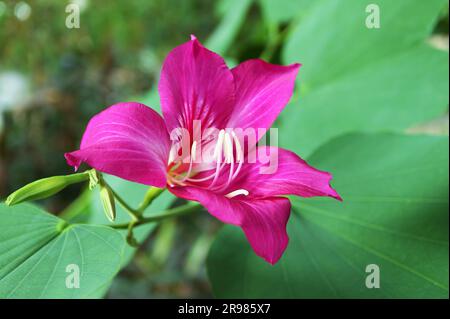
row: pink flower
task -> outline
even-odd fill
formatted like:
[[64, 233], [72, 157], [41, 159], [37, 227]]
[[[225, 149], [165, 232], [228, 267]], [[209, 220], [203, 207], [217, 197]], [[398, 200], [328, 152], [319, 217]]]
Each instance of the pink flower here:
[[[223, 222], [241, 227], [256, 254], [273, 264], [278, 261], [289, 243], [286, 227], [291, 207], [290, 202], [284, 195], [290, 194], [304, 197], [329, 196], [340, 200], [340, 196], [330, 187], [331, 174], [314, 169], [293, 152], [272, 146], [256, 146], [256, 142], [273, 123], [292, 95], [296, 76], [301, 65], [282, 66], [270, 64], [258, 59], [247, 61], [230, 70], [220, 56], [203, 47], [193, 36], [190, 41], [177, 47], [167, 56], [162, 69], [159, 90], [164, 118], [147, 106], [132, 102], [115, 104], [92, 118], [88, 125], [81, 141], [80, 150], [65, 154], [68, 164], [78, 168], [83, 161], [100, 171], [131, 181], [162, 188], [167, 186], [172, 193], [184, 199], [200, 202], [211, 214]], [[262, 173], [265, 164], [260, 161], [248, 161], [253, 156], [259, 158], [265, 154], [277, 162], [277, 168], [270, 174]], [[261, 129], [254, 140], [248, 139], [246, 148], [237, 129]], [[203, 136], [196, 138], [199, 133], [204, 134], [207, 128], [218, 129], [213, 139]], [[189, 150], [188, 154], [181, 152], [184, 146]], [[172, 143], [174, 131], [176, 139]], [[201, 124], [200, 130], [195, 124]]]

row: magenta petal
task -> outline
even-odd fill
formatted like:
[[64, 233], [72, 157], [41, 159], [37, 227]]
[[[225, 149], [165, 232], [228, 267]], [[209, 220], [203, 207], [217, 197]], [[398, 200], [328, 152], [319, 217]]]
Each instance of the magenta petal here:
[[[330, 185], [333, 176], [330, 173], [322, 171], [310, 166], [306, 162], [293, 152], [275, 147], [261, 146], [256, 149], [259, 154], [268, 154], [267, 159], [262, 160], [260, 155], [255, 155], [256, 163], [248, 163], [242, 168], [242, 172], [228, 189], [246, 189], [249, 193], [249, 197], [261, 197], [285, 195], [295, 195], [303, 197], [326, 196], [341, 200], [340, 196]], [[271, 169], [270, 161], [273, 167]]]
[[266, 129], [270, 128], [279, 114], [288, 102], [292, 95], [297, 74], [301, 64], [295, 64], [288, 66], [283, 66], [271, 64], [259, 59], [245, 61], [232, 70], [236, 87], [236, 105], [228, 126], [234, 128], [240, 128], [245, 129], [250, 127], [256, 129], [261, 128]]
[[229, 199], [224, 196], [218, 195], [210, 191], [192, 187], [177, 187], [173, 188], [169, 188], [175, 195], [186, 199], [200, 202], [211, 214], [223, 222], [239, 226], [242, 228], [250, 244], [257, 255], [263, 258], [269, 263], [274, 264], [279, 260], [286, 248], [289, 240], [286, 230], [286, 226], [290, 213], [291, 204], [287, 198], [279, 197], [275, 197], [251, 200], [247, 200], [245, 197]]
[[64, 154], [69, 165], [73, 166], [77, 169], [81, 163], [85, 162], [99, 171], [120, 177], [127, 180], [157, 187], [166, 187], [166, 168], [170, 146], [169, 137], [162, 117], [150, 108], [142, 104], [130, 102], [131, 103], [118, 103], [108, 108], [92, 118], [87, 127], [82, 139], [80, 150]]
[[203, 128], [225, 128], [234, 106], [234, 99], [235, 93], [233, 75], [220, 56], [203, 47], [193, 35], [190, 41], [177, 47], [170, 52], [165, 60], [163, 65], [158, 89], [160, 95], [163, 114], [169, 132], [178, 128], [185, 128], [192, 132], [192, 125], [194, 120], [200, 120]]

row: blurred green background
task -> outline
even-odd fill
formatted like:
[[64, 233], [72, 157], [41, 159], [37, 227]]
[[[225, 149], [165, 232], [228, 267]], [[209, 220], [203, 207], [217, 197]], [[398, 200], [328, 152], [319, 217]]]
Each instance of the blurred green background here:
[[[231, 61], [238, 61], [259, 55], [264, 50], [266, 33], [259, 6], [249, 1], [220, 1], [198, 0], [188, 1], [166, 0], [141, 0], [105, 2], [88, 0], [78, 1], [41, 1], [0, 1], [0, 199], [29, 182], [47, 176], [72, 173], [63, 156], [64, 152], [76, 149], [88, 120], [104, 108], [119, 101], [138, 100], [158, 109], [158, 100], [154, 95], [162, 61], [171, 49], [189, 39], [190, 34], [195, 34], [203, 43], [207, 38], [218, 51], [226, 52]], [[171, 222], [162, 225], [139, 252], [134, 260], [115, 281], [108, 297], [207, 297], [212, 295], [204, 273], [204, 259], [218, 223], [208, 216], [183, 219], [183, 223]], [[51, 212], [59, 214], [82, 192], [81, 186], [75, 186], [41, 203]], [[68, 14], [64, 10], [69, 3], [78, 4], [81, 12], [79, 29], [68, 29], [64, 23]]]
[[[328, 104], [327, 94], [339, 95], [337, 88], [315, 92], [311, 89], [365, 62], [358, 56], [352, 56], [352, 45], [364, 47], [364, 42], [352, 43], [352, 37], [358, 40], [358, 33], [347, 36], [331, 30], [337, 27], [327, 18], [332, 10], [339, 12], [340, 1], [329, 1], [337, 6], [321, 11], [314, 8], [316, 1], [294, 0], [188, 0], [135, 0], [106, 2], [89, 0], [67, 1], [0, 1], [0, 199], [27, 183], [39, 178], [71, 172], [63, 157], [64, 152], [76, 149], [86, 124], [93, 114], [118, 101], [137, 100], [159, 110], [156, 88], [161, 64], [170, 49], [188, 40], [190, 34], [194, 34], [211, 49], [223, 55], [231, 66], [247, 59], [260, 57], [273, 63], [286, 64], [296, 61], [305, 63], [305, 85], [296, 91], [292, 107], [298, 103], [299, 95], [306, 95], [305, 104]], [[210, 297], [212, 293], [205, 273], [205, 259], [215, 234], [220, 225], [205, 213], [161, 224], [146, 240], [131, 262], [114, 281], [107, 295], [111, 298], [124, 297]], [[406, 113], [389, 113], [395, 103], [386, 96], [372, 99], [387, 109], [374, 117], [387, 125], [375, 126], [372, 113], [364, 113], [364, 108], [358, 109], [361, 114], [353, 120], [359, 124], [342, 129], [343, 133], [367, 126], [368, 130], [397, 128], [402, 131], [448, 135], [447, 93], [443, 87], [448, 85], [448, 72], [442, 64], [438, 76], [422, 74], [430, 96], [424, 95], [424, 103], [431, 101], [435, 110], [424, 116], [421, 108], [407, 112], [412, 117], [409, 121]], [[56, 214], [63, 212], [69, 215], [87, 205], [83, 197], [73, 206], [71, 202], [81, 194], [88, 197], [81, 186], [75, 186], [41, 203], [49, 211]], [[429, 33], [421, 34], [432, 47], [448, 52], [448, 6], [441, 10]], [[340, 133], [319, 131], [317, 141], [304, 142], [300, 139], [283, 142], [303, 156], [307, 156], [323, 142]], [[421, 25], [421, 16], [399, 15], [389, 20], [401, 26], [396, 31], [407, 40], [415, 35], [410, 25]], [[65, 24], [67, 14], [65, 8], [68, 3], [77, 3], [81, 10], [80, 29], [68, 29]], [[389, 46], [395, 47], [399, 34], [389, 40], [389, 28], [378, 45], [383, 54], [389, 55]], [[356, 86], [351, 88], [356, 98], [344, 100], [343, 105], [349, 105], [365, 93]], [[326, 124], [326, 108], [315, 108], [319, 123]], [[302, 50], [309, 43], [315, 43], [317, 51]], [[313, 131], [305, 122], [303, 139], [310, 138], [306, 134]], [[281, 121], [297, 121], [298, 117], [286, 115]], [[383, 86], [375, 78], [372, 89]], [[323, 58], [323, 50], [336, 54]], [[404, 95], [418, 90], [407, 87]], [[308, 61], [320, 67], [308, 69]], [[303, 147], [292, 147], [292, 143], [303, 143]], [[118, 188], [128, 186], [116, 180]], [[306, 29], [311, 32], [294, 36]], [[319, 36], [330, 31], [328, 38]], [[408, 78], [409, 72], [401, 75]], [[320, 125], [311, 121], [309, 125]], [[337, 21], [343, 17], [337, 14]]]

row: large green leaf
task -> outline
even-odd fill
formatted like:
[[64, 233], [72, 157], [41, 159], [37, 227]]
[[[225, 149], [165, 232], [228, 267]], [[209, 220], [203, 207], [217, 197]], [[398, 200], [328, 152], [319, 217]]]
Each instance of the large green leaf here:
[[[33, 206], [26, 204], [10, 207], [0, 204], [0, 298], [82, 298], [99, 297], [98, 292], [116, 275], [120, 268], [124, 243], [122, 236], [116, 231], [108, 227], [93, 225], [70, 224]], [[75, 271], [68, 265], [77, 265], [79, 270], [79, 288], [66, 286], [66, 279]]]
[[[220, 233], [212, 247], [207, 265], [214, 292], [219, 297], [275, 297], [298, 298], [310, 297], [329, 298], [339, 297], [348, 298], [448, 298], [449, 271], [448, 220], [448, 209], [449, 175], [448, 138], [440, 137], [406, 136], [390, 134], [359, 135], [355, 134], [336, 139], [322, 147], [310, 158], [310, 163], [319, 168], [331, 171], [334, 176], [334, 185], [345, 201], [341, 203], [328, 198], [306, 199], [292, 199], [293, 211], [288, 228], [290, 242], [287, 251], [277, 265], [271, 266], [256, 256], [251, 250], [242, 233], [237, 227], [227, 226]], [[368, 289], [365, 284], [366, 276], [366, 265], [377, 264], [380, 270], [380, 288]]]
[[259, 0], [263, 14], [267, 22], [279, 24], [280, 23], [286, 22], [296, 17], [301, 15], [303, 16], [314, 2], [313, 0]]
[[[103, 210], [98, 189], [91, 191], [87, 189], [61, 216], [70, 222], [78, 222], [101, 225], [108, 224], [126, 223], [130, 221], [130, 217], [122, 207], [116, 202], [116, 211], [117, 215], [114, 223], [110, 223], [103, 212]], [[149, 187], [148, 186], [127, 181], [113, 176], [104, 174], [104, 178], [113, 189], [132, 207], [138, 207]], [[176, 198], [170, 192], [166, 191], [157, 197], [153, 202], [150, 208], [145, 212], [145, 216], [162, 211], [170, 207]], [[157, 224], [147, 224], [134, 228], [134, 235], [138, 243], [142, 244], [156, 228]], [[131, 261], [137, 249], [127, 244], [124, 249], [121, 263], [121, 267], [125, 267]], [[91, 297], [101, 297], [105, 295], [109, 289], [111, 281], [97, 290]], [[125, 239], [127, 234], [127, 230], [118, 230], [118, 233]]]
[[230, 47], [240, 28], [244, 21], [251, 4], [253, 0], [226, 0], [224, 6], [226, 7], [224, 16], [222, 20], [208, 39], [205, 44], [211, 50], [219, 54], [224, 55]]
[[415, 124], [424, 122], [443, 114], [448, 107], [448, 54], [431, 48], [425, 44], [426, 39], [433, 27], [439, 14], [445, 5], [446, 0], [404, 0], [400, 1], [382, 0], [376, 2], [380, 9], [381, 24], [379, 29], [370, 29], [366, 27], [365, 21], [368, 15], [365, 7], [374, 1], [348, 0], [322, 0], [317, 3], [292, 31], [283, 52], [284, 63], [302, 62], [303, 66], [299, 72], [300, 92], [282, 114], [280, 136], [282, 144], [286, 147], [298, 150], [304, 156], [309, 155], [317, 147], [331, 138], [346, 132], [359, 131], [401, 130]]

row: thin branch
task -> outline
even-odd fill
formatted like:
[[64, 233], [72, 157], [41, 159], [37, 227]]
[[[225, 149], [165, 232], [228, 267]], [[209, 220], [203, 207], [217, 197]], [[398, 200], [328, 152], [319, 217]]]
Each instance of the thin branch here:
[[[135, 226], [139, 226], [145, 224], [157, 222], [165, 219], [179, 216], [183, 215], [197, 211], [201, 208], [201, 204], [190, 202], [189, 203], [161, 212], [162, 213], [153, 214], [150, 216], [141, 218], [132, 225]], [[118, 224], [106, 225], [113, 228], [118, 229], [128, 229], [130, 223], [121, 223], [123, 224]]]

